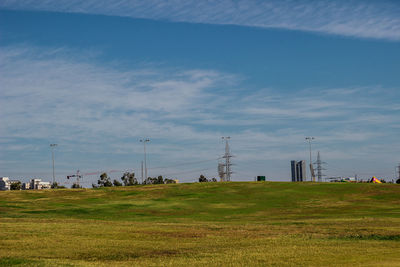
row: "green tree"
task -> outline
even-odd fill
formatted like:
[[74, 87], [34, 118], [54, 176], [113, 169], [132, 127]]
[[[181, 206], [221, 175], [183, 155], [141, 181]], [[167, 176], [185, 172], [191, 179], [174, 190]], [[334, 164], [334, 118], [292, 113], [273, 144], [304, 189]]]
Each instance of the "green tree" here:
[[98, 183], [99, 187], [112, 187], [113, 185], [110, 178], [108, 177], [107, 173], [102, 173], [100, 176], [100, 180], [99, 178]]
[[158, 179], [155, 178], [149, 177], [143, 181], [143, 184], [155, 184], [155, 181]]
[[200, 175], [199, 180], [199, 182], [208, 182], [207, 178], [203, 175]]
[[125, 172], [121, 178], [122, 182], [123, 182], [124, 186], [130, 186], [137, 185], [138, 183], [137, 179], [135, 177], [135, 173]]
[[167, 184], [175, 184], [176, 182], [176, 181], [172, 179], [166, 179], [168, 178], [164, 179], [164, 183]]
[[51, 188], [54, 189], [64, 189], [67, 187], [57, 184], [59, 183], [55, 182], [51, 184]]
[[82, 188], [82, 186], [75, 182], [74, 182], [71, 187], [73, 189], [77, 189]]
[[19, 181], [11, 183], [10, 188], [10, 190], [21, 190], [21, 183], [22, 182]]
[[156, 182], [156, 184], [164, 184], [164, 181], [162, 176], [158, 176]]
[[164, 180], [162, 176], [158, 176], [157, 178], [148, 177], [143, 183], [144, 184], [164, 184]]
[[115, 179], [114, 178], [113, 185], [116, 186], [122, 186], [122, 183]]

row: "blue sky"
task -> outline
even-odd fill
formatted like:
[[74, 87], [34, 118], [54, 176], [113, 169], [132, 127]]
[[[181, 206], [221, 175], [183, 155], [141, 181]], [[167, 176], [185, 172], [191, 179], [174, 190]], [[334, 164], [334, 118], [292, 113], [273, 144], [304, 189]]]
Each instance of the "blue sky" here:
[[[217, 158], [223, 154], [222, 136], [231, 136], [232, 151], [235, 155], [233, 180], [252, 180], [255, 175], [265, 175], [272, 180], [290, 180], [290, 159], [309, 159], [304, 136], [315, 136], [314, 152], [319, 150], [326, 165], [327, 176], [352, 176], [356, 173], [363, 178], [375, 175], [393, 178], [395, 165], [399, 164], [400, 62], [400, 3], [395, 1], [156, 1], [84, 1], [1, 1], [0, 10], [0, 175], [26, 180], [32, 177], [51, 178], [51, 155], [49, 144], [56, 143], [56, 172], [59, 181], [79, 169], [84, 173], [113, 170], [135, 170], [139, 175], [143, 149], [139, 139], [147, 135], [151, 140], [148, 146], [149, 173], [192, 182], [202, 173], [210, 177], [217, 177]], [[98, 176], [85, 176], [88, 186]], [[121, 173], [111, 172], [112, 178], [118, 178]]]

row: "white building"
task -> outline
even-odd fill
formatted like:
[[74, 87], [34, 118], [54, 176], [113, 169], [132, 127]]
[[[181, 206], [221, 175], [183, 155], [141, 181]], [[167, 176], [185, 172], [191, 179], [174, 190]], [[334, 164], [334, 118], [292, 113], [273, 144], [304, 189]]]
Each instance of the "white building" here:
[[51, 183], [49, 182], [40, 182], [39, 184], [39, 188], [37, 189], [51, 189]]
[[9, 177], [0, 177], [0, 190], [11, 190], [13, 184], [19, 184], [17, 183], [21, 184], [22, 183], [18, 180], [10, 180]]
[[42, 182], [41, 179], [31, 179], [30, 186], [29, 188], [32, 189], [40, 190], [43, 189], [50, 189], [51, 187], [51, 183], [49, 182]]
[[11, 182], [9, 178], [7, 177], [0, 177], [0, 190], [10, 190]]
[[22, 190], [29, 190], [30, 188], [30, 182], [26, 182], [22, 183]]
[[[51, 183], [49, 182], [44, 182], [40, 180], [42, 179], [31, 179], [31, 181], [27, 183], [21, 183], [21, 189], [25, 190], [32, 189], [40, 190], [43, 189], [50, 189], [51, 187]], [[21, 181], [15, 180], [10, 180], [9, 177], [0, 177], [0, 190], [10, 190], [11, 188], [11, 184], [20, 182]]]

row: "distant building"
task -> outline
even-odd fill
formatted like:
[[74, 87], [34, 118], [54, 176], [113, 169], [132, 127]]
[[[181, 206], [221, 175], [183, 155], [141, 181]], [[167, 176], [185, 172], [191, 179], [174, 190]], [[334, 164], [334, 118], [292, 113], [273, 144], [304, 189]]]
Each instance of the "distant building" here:
[[21, 183], [21, 189], [24, 190], [34, 189], [38, 190], [45, 189], [50, 189], [51, 187], [51, 183], [49, 182], [44, 182], [40, 180], [42, 179], [31, 179], [31, 181], [26, 183], [22, 183], [18, 180], [10, 180], [9, 177], [0, 177], [0, 190], [10, 190], [11, 188], [11, 184], [16, 183]]
[[257, 176], [256, 179], [258, 181], [266, 181], [266, 177], [264, 176]]
[[0, 177], [0, 190], [10, 190], [11, 182], [8, 177]]
[[0, 177], [0, 190], [11, 190], [11, 185], [15, 183], [22, 183], [18, 180], [10, 180], [9, 177]]
[[51, 183], [49, 182], [40, 182], [38, 190], [39, 189], [51, 189]]
[[31, 179], [31, 180], [30, 184], [29, 189], [34, 189], [38, 190], [45, 189], [50, 189], [51, 187], [51, 183], [49, 182], [42, 182], [41, 179]]
[[357, 178], [355, 177], [328, 177], [330, 178], [326, 178], [325, 180], [329, 180], [331, 182], [357, 182]]
[[292, 162], [291, 160], [291, 166], [292, 182], [301, 182], [306, 180], [306, 163], [304, 160], [298, 161], [293, 160]]
[[29, 190], [30, 188], [30, 182], [25, 182], [27, 183], [22, 183], [22, 190]]
[[39, 185], [39, 184], [41, 181], [41, 179], [31, 179], [29, 189], [38, 189]]

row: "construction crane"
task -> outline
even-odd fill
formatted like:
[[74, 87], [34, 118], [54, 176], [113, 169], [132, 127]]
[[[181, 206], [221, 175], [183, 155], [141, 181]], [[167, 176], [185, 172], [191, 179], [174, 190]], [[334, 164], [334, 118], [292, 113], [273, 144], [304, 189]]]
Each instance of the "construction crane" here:
[[80, 180], [83, 176], [81, 175], [79, 170], [77, 170], [76, 174], [68, 176], [67, 175], [67, 179], [74, 178], [76, 178], [76, 182], [75, 183], [78, 189], [79, 187], [80, 189]]

